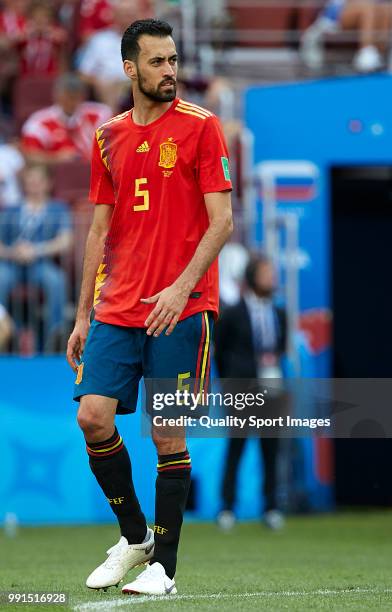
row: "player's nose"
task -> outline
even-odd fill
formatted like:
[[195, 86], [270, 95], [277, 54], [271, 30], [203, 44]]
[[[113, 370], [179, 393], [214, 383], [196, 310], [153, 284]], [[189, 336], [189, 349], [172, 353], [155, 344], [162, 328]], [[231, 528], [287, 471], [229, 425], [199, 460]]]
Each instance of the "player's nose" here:
[[175, 74], [175, 70], [174, 66], [167, 62], [164, 67], [164, 77], [174, 77], [176, 73]]

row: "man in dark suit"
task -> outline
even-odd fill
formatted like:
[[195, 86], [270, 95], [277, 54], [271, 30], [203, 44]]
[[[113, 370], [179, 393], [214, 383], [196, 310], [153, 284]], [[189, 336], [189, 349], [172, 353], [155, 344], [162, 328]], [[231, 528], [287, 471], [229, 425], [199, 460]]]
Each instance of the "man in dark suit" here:
[[[223, 379], [235, 379], [282, 378], [280, 362], [282, 356], [286, 349], [287, 334], [286, 313], [274, 303], [273, 298], [276, 287], [275, 274], [272, 262], [266, 256], [260, 255], [250, 260], [245, 271], [245, 289], [242, 297], [237, 304], [225, 308], [216, 326], [215, 343], [215, 356], [219, 377]], [[278, 438], [266, 437], [260, 440], [265, 472], [264, 477], [264, 494], [265, 502], [264, 521], [271, 529], [280, 529], [285, 521], [279, 510], [276, 497], [277, 489], [277, 462], [279, 442]], [[224, 529], [230, 529], [236, 521], [233, 509], [235, 500], [236, 478], [240, 459], [247, 439], [231, 437], [228, 444], [222, 488], [223, 508], [218, 517], [218, 524]]]

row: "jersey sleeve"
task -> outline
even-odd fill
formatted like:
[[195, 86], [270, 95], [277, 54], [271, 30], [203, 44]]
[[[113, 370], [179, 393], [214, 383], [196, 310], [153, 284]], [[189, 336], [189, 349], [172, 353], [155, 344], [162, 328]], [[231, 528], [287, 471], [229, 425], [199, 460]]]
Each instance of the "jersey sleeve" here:
[[217, 117], [213, 116], [205, 120], [205, 124], [199, 140], [197, 168], [197, 176], [199, 185], [203, 194], [224, 191], [233, 189], [230, 176], [228, 150], [221, 126]]
[[111, 175], [109, 170], [105, 165], [102, 159], [101, 153], [96, 136], [95, 135], [93, 145], [93, 150], [91, 163], [90, 188], [89, 199], [95, 204], [100, 204], [115, 205], [115, 197]]

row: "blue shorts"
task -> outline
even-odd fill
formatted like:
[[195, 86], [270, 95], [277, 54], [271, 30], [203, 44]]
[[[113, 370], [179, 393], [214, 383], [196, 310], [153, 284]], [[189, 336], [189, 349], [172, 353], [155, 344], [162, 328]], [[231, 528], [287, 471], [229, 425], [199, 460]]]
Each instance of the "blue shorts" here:
[[[90, 328], [75, 384], [74, 399], [78, 402], [82, 396], [92, 394], [118, 399], [117, 414], [127, 414], [135, 412], [138, 396], [139, 382], [141, 378], [167, 381], [171, 384], [170, 391], [173, 392], [173, 381], [177, 388], [183, 389], [188, 382], [197, 384], [199, 389], [207, 390], [209, 382], [210, 358], [210, 350], [213, 328], [213, 315], [209, 312], [200, 312], [178, 322], [171, 335], [167, 336], [163, 331], [159, 337], [147, 336], [145, 328], [133, 328], [113, 325], [94, 320]], [[168, 392], [167, 386], [163, 385], [163, 391]]]

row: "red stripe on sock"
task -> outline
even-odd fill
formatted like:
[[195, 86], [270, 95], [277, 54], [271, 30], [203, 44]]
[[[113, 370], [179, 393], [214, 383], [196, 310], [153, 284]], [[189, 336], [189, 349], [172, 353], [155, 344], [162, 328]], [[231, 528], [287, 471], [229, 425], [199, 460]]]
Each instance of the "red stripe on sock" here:
[[110, 452], [102, 453], [96, 453], [88, 447], [86, 447], [87, 449], [87, 453], [91, 456], [98, 457], [107, 457], [117, 453], [121, 450], [122, 450], [124, 446], [122, 443], [119, 447]]
[[118, 443], [119, 439], [120, 439], [120, 435], [118, 435], [116, 439], [113, 441], [109, 442], [99, 443], [99, 445], [95, 445], [94, 443], [94, 447], [88, 447], [92, 450], [102, 450], [106, 448], [106, 447], [110, 447], [113, 446]]
[[159, 468], [158, 467], [158, 472], [171, 470], [180, 469], [191, 469], [191, 464], [187, 464], [183, 465], [179, 464], [174, 466], [170, 466]]

